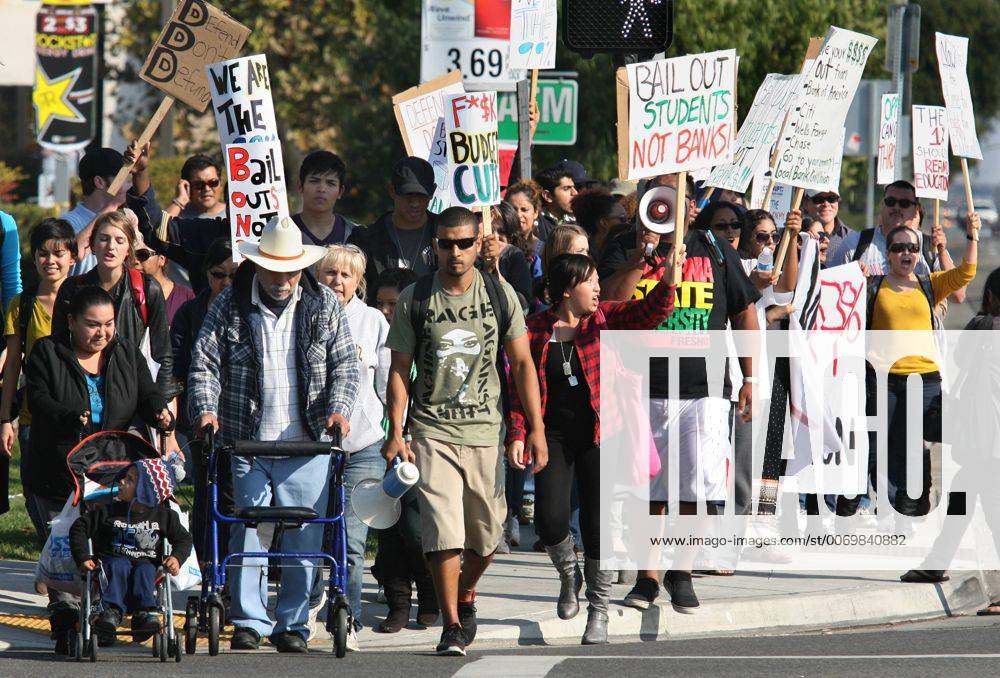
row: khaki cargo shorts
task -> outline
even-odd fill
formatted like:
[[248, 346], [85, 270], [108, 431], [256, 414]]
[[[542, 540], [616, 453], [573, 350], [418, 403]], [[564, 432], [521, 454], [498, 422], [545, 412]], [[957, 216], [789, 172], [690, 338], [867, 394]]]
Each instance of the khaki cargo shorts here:
[[482, 447], [460, 445], [426, 438], [413, 438], [411, 445], [420, 473], [420, 480], [417, 487], [420, 506], [422, 548], [425, 553], [440, 551], [469, 549], [484, 557], [492, 554], [499, 546], [507, 510], [504, 489], [504, 475], [503, 458], [498, 445]]

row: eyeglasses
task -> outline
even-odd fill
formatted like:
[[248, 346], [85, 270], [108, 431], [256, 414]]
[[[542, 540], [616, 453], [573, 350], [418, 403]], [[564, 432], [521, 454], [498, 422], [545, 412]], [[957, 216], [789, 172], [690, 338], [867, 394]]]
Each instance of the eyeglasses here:
[[886, 206], [891, 208], [898, 205], [900, 208], [905, 209], [919, 205], [919, 201], [906, 199], [898, 199], [891, 197], [885, 197], [883, 201]]
[[755, 232], [753, 235], [755, 241], [761, 244], [766, 244], [775, 240], [776, 234], [775, 232]]
[[209, 270], [208, 272], [210, 276], [217, 280], [222, 280], [227, 279], [234, 280], [236, 276], [236, 273], [228, 273], [223, 271], [213, 270]]
[[714, 224], [710, 227], [714, 229], [725, 230], [738, 230], [742, 228], [741, 222], [737, 221], [733, 221], [731, 222], [721, 222]]
[[140, 250], [136, 250], [134, 255], [136, 260], [140, 263], [144, 263], [156, 254], [152, 250], [144, 249]]
[[191, 182], [191, 187], [195, 190], [202, 190], [207, 187], [214, 189], [219, 187], [221, 182], [219, 179], [213, 179], [208, 181], [196, 180]]
[[835, 204], [840, 201], [840, 196], [830, 195], [824, 196], [818, 195], [811, 198], [813, 204], [817, 205], [825, 203]]
[[437, 243], [438, 248], [446, 251], [452, 249], [457, 246], [461, 250], [467, 250], [474, 246], [478, 239], [478, 236], [474, 237], [456, 239], [438, 238]]
[[905, 253], [916, 254], [920, 251], [919, 245], [915, 243], [894, 243], [888, 247], [888, 252], [895, 254]]

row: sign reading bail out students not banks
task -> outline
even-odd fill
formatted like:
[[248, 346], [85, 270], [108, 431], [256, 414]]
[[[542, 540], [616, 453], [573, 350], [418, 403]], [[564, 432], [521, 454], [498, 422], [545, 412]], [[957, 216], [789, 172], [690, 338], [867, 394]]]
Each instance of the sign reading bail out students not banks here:
[[498, 204], [500, 200], [499, 154], [497, 124], [497, 92], [477, 92], [451, 96], [446, 99], [445, 111], [451, 204], [468, 208]]

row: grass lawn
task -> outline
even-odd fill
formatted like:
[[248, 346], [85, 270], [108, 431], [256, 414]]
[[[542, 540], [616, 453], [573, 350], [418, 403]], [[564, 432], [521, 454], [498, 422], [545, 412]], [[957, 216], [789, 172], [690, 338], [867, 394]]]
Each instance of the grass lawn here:
[[5, 488], [9, 495], [20, 495], [10, 499], [11, 508], [9, 512], [0, 516], [0, 559], [9, 559], [38, 561], [39, 553], [34, 529], [25, 509], [24, 498], [22, 492], [19, 468], [20, 451], [16, 440], [13, 451], [13, 457], [10, 461], [10, 478], [9, 487]]

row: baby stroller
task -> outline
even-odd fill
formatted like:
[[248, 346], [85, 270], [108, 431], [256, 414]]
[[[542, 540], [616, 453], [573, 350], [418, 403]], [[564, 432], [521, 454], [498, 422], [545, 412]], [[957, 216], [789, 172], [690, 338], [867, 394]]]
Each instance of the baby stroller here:
[[[119, 473], [136, 460], [160, 457], [159, 452], [144, 439], [134, 434], [120, 431], [101, 431], [84, 438], [67, 456], [67, 462], [73, 477], [74, 484], [73, 503], [80, 506], [81, 514], [96, 502], [113, 500], [111, 489]], [[98, 644], [91, 623], [92, 617], [100, 612], [100, 588], [97, 582], [102, 572], [98, 569], [83, 574], [81, 599], [78, 622], [75, 629], [68, 632], [70, 655], [81, 661], [86, 655], [92, 663], [96, 661]], [[160, 567], [155, 581], [157, 610], [164, 622], [152, 637], [152, 655], [165, 663], [169, 655], [176, 662], [181, 662], [181, 654], [173, 622], [173, 612], [171, 594], [171, 575]], [[116, 635], [132, 635], [132, 631], [119, 631]], [[169, 553], [161, 553], [161, 558], [166, 557]]]
[[[194, 654], [200, 628], [207, 634], [209, 655], [218, 655], [220, 634], [225, 614], [222, 592], [226, 584], [227, 568], [245, 566], [229, 564], [234, 558], [307, 559], [327, 562], [329, 566], [326, 630], [333, 636], [335, 657], [342, 658], [346, 653], [346, 642], [349, 625], [353, 623], [352, 613], [346, 598], [347, 580], [347, 544], [345, 519], [344, 473], [349, 453], [342, 449], [340, 427], [334, 428], [331, 442], [275, 442], [237, 441], [225, 449], [229, 456], [250, 457], [301, 457], [331, 454], [333, 508], [329, 517], [320, 517], [312, 507], [273, 506], [234, 507], [230, 516], [220, 511], [219, 480], [219, 458], [230, 458], [220, 454], [211, 426], [202, 431], [207, 457], [208, 524], [210, 553], [205, 566], [210, 572], [203, 572], [201, 596], [191, 596], [186, 604], [184, 632], [186, 653]], [[333, 538], [330, 544], [330, 552], [231, 552], [219, 561], [219, 523], [239, 523], [255, 528], [261, 523], [275, 524], [274, 543], [279, 545], [281, 534], [286, 527], [298, 528], [305, 524], [332, 525]]]

